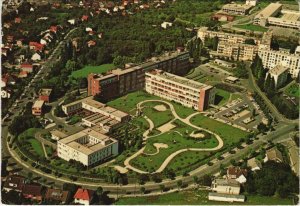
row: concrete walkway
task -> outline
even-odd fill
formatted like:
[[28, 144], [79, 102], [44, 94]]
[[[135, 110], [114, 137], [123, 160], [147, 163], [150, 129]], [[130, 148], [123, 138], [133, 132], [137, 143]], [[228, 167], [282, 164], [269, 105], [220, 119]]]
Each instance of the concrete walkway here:
[[45, 147], [44, 143], [41, 142], [42, 147], [45, 155], [45, 158], [48, 159], [49, 158]]
[[[214, 151], [218, 150], [222, 148], [224, 144], [222, 139], [218, 134], [214, 133], [209, 130], [193, 125], [190, 121], [191, 118], [199, 113], [197, 112], [191, 115], [184, 119], [179, 116], [176, 112], [174, 106], [170, 103], [163, 100], [146, 100], [139, 103], [138, 102], [137, 108], [139, 109], [141, 105], [147, 102], [158, 102], [163, 103], [168, 105], [174, 117], [179, 120], [188, 125], [198, 130], [202, 130], [207, 132], [215, 136], [219, 143], [217, 147], [211, 148], [187, 148], [179, 150], [173, 153], [167, 157], [161, 165], [154, 173], [159, 173], [163, 171], [172, 160], [174, 158], [179, 154], [188, 151]], [[138, 173], [142, 173], [145, 174], [150, 172], [143, 171], [136, 168], [131, 165], [130, 166], [130, 161], [134, 159], [138, 156], [142, 154], [145, 148], [144, 146], [143, 148], [128, 158], [124, 161], [124, 166], [125, 164], [126, 168], [130, 169]]]
[[144, 132], [143, 135], [143, 140], [146, 140], [147, 139], [149, 134], [154, 128], [154, 124], [151, 119], [150, 120], [147, 116], [143, 116], [145, 119], [149, 124], [149, 129]]

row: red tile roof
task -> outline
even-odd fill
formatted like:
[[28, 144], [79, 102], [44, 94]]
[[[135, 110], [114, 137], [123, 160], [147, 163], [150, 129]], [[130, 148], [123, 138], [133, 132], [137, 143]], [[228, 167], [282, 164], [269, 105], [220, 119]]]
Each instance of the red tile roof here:
[[35, 48], [34, 47], [35, 51], [42, 51], [44, 47], [44, 45], [37, 42], [29, 42], [29, 46], [34, 46]]
[[15, 19], [15, 23], [20, 23], [21, 22], [21, 18], [17, 17]]
[[23, 65], [22, 63], [20, 67], [23, 68], [33, 68], [33, 65], [28, 63], [23, 63]]
[[83, 21], [87, 21], [89, 17], [90, 16], [84, 15], [83, 15], [81, 19]]
[[74, 196], [75, 199], [78, 199], [91, 201], [92, 197], [94, 193], [94, 191], [86, 189], [79, 188]]
[[23, 187], [22, 193], [24, 194], [22, 195], [30, 195], [37, 196], [41, 196], [42, 186], [39, 185], [27, 184]]
[[58, 27], [56, 26], [51, 26], [50, 29], [50, 31], [56, 33], [58, 29]]
[[237, 178], [242, 175], [244, 175], [246, 178], [247, 174], [247, 170], [246, 169], [242, 169], [239, 167], [229, 167], [227, 171], [227, 175], [231, 175], [230, 176], [232, 175], [237, 177], [235, 178]]

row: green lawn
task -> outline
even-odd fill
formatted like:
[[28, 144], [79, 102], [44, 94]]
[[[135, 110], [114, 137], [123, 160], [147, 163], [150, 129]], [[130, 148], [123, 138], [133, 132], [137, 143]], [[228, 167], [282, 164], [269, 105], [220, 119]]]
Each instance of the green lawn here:
[[291, 85], [287, 88], [286, 88], [284, 92], [286, 93], [284, 94], [288, 94], [287, 95], [299, 98], [300, 96], [300, 91], [299, 84], [295, 83], [294, 83]]
[[238, 142], [240, 139], [245, 137], [248, 133], [244, 131], [226, 124], [217, 121], [208, 117], [202, 116], [204, 115], [199, 114], [191, 118], [191, 123], [200, 127], [206, 128], [207, 129], [220, 135], [223, 140], [225, 145], [227, 145]]
[[[188, 148], [212, 148], [217, 146], [218, 142], [215, 137], [207, 133], [203, 132], [206, 138], [193, 138], [188, 135], [197, 130], [185, 124], [178, 120], [176, 120], [175, 123], [177, 127], [168, 132], [152, 138], [148, 139], [146, 145], [144, 152], [148, 154], [153, 154], [158, 150], [152, 145], [155, 143], [160, 143], [167, 144], [169, 148], [161, 148], [159, 153], [154, 155], [141, 155], [134, 159], [131, 164], [138, 168], [146, 171], [153, 172], [158, 169], [166, 158], [172, 153], [181, 149]], [[179, 158], [175, 157], [176, 161], [174, 167], [178, 167], [177, 166], [182, 164], [187, 165], [194, 163], [198, 160], [200, 160], [204, 158], [203, 154], [198, 156], [195, 156], [191, 159], [183, 158]]]
[[[124, 96], [111, 101], [106, 104], [110, 106], [118, 109], [131, 114], [135, 114], [136, 110], [136, 105], [140, 102], [141, 102], [145, 100], [163, 100], [168, 102], [168, 100], [165, 100], [161, 98], [147, 93], [148, 92], [142, 91], [137, 91], [128, 94]], [[173, 105], [177, 113], [180, 117], [185, 118], [191, 114], [195, 112], [192, 108], [188, 108], [177, 103], [173, 102], [171, 102]]]
[[43, 157], [45, 156], [41, 143], [36, 139], [34, 138], [32, 138], [27, 141], [30, 142], [31, 146], [37, 155]]
[[199, 191], [186, 191], [167, 194], [162, 195], [158, 195], [146, 197], [121, 198], [114, 204], [119, 205], [138, 205], [146, 203], [152, 205], [292, 205], [293, 203], [292, 199], [283, 199], [275, 197], [267, 197], [255, 195], [246, 195], [247, 199], [245, 203], [233, 203], [213, 201], [208, 201], [208, 191], [203, 191], [197, 190]]
[[230, 93], [227, 91], [220, 89], [216, 89], [215, 105], [216, 103], [219, 107], [220, 106], [226, 103], [226, 101], [227, 103], [230, 97]]
[[102, 64], [104, 65], [96, 66], [86, 66], [83, 68], [79, 70], [72, 72], [71, 76], [75, 78], [86, 77], [91, 73], [96, 73], [98, 74], [106, 72], [115, 68], [116, 67], [112, 64]]
[[257, 25], [250, 24], [247, 24], [243, 25], [234, 25], [234, 27], [242, 29], [247, 30], [253, 31], [264, 32], [268, 31], [268, 29], [264, 27]]

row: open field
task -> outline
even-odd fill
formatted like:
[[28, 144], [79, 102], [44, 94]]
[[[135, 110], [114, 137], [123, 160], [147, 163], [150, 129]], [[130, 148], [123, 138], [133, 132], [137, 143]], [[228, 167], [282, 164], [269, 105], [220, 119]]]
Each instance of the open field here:
[[45, 156], [41, 143], [37, 140], [34, 138], [32, 138], [27, 141], [30, 142], [31, 146], [37, 155], [43, 157]]
[[203, 115], [200, 114], [193, 117], [192, 116], [191, 123], [197, 126], [205, 128], [220, 135], [223, 140], [224, 140], [224, 144], [225, 146], [234, 143], [238, 142], [240, 139], [245, 137], [248, 133], [244, 131], [226, 124], [219, 122], [208, 117], [203, 116]]
[[247, 199], [245, 203], [230, 203], [226, 202], [208, 201], [208, 191], [196, 190], [198, 191], [186, 191], [154, 196], [144, 197], [121, 198], [114, 204], [121, 205], [138, 205], [148, 203], [146, 204], [161, 205], [171, 205], [169, 204], [178, 205], [293, 205], [293, 199], [283, 199], [276, 197], [267, 197], [255, 195], [246, 195]]
[[102, 73], [106, 72], [115, 68], [116, 67], [112, 64], [102, 64], [104, 65], [96, 66], [86, 66], [83, 68], [79, 70], [72, 72], [71, 76], [75, 78], [84, 78], [88, 76], [88, 74], [93, 73], [101, 74]]
[[234, 27], [246, 30], [255, 31], [261, 32], [265, 32], [269, 29], [259, 26], [260, 25], [246, 24], [244, 25], [234, 25]]

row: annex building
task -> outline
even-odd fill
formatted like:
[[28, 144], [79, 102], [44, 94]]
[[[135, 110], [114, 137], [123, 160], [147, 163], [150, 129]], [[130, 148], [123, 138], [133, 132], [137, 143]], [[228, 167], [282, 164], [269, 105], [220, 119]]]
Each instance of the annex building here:
[[80, 161], [83, 165], [88, 166], [92, 165], [111, 157], [118, 155], [118, 141], [98, 131], [93, 128], [88, 128], [72, 135], [66, 137], [62, 139], [57, 142], [57, 153], [59, 157], [67, 161], [72, 160]]
[[230, 14], [239, 15], [245, 15], [249, 14], [249, 12], [253, 6], [250, 4], [243, 4], [229, 3], [231, 4], [227, 4], [222, 7], [222, 12], [225, 12]]
[[161, 70], [154, 70], [146, 73], [146, 84], [145, 88], [148, 93], [173, 101], [177, 102], [187, 107], [190, 107], [200, 111], [203, 111], [208, 108], [210, 104], [214, 104], [215, 96], [215, 91], [214, 87], [204, 84], [182, 77], [169, 73], [165, 72]]

